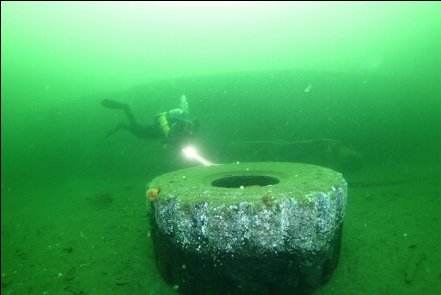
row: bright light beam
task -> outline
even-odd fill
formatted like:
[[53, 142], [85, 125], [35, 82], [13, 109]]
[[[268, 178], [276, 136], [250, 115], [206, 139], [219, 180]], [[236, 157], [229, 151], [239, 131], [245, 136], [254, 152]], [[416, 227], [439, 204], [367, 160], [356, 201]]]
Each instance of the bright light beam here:
[[187, 157], [196, 159], [198, 161], [202, 164], [206, 166], [212, 165], [212, 163], [201, 157], [194, 148], [189, 146], [190, 147], [187, 147], [182, 150]]

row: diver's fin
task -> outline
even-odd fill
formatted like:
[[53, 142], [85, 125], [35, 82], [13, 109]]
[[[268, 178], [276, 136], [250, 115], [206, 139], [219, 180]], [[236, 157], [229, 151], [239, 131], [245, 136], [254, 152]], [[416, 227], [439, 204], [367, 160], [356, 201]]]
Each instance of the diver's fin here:
[[122, 129], [126, 129], [128, 128], [125, 123], [121, 123], [119, 124], [114, 128], [107, 132], [106, 136], [103, 138], [105, 139], [109, 137], [118, 131], [118, 130]]
[[122, 109], [124, 110], [128, 108], [128, 105], [125, 103], [123, 103], [108, 99], [105, 99], [101, 101], [101, 105], [108, 108], [113, 109]]

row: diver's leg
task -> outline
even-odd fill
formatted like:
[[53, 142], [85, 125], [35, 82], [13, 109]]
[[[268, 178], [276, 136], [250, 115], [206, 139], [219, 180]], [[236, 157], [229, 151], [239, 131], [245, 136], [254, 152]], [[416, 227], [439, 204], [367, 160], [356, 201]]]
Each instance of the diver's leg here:
[[121, 109], [125, 111], [126, 115], [128, 118], [130, 125], [136, 125], [137, 123], [133, 113], [131, 110], [129, 105], [125, 103], [123, 103], [108, 99], [105, 99], [101, 101], [102, 106], [112, 109]]
[[163, 134], [161, 130], [155, 125], [145, 125], [135, 124], [137, 125], [132, 125], [128, 126], [128, 131], [135, 135], [136, 136], [141, 139], [157, 139], [161, 138]]

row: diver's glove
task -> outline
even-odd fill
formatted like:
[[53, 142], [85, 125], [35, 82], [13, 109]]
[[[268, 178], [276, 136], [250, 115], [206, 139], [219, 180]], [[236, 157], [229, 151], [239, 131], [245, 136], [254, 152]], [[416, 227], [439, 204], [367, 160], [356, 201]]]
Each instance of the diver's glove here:
[[183, 95], [181, 97], [181, 103], [179, 108], [181, 109], [184, 114], [188, 114], [189, 112], [188, 107], [188, 103], [186, 99], [186, 97], [187, 96]]
[[181, 98], [181, 103], [179, 107], [180, 108], [178, 108], [168, 111], [167, 115], [172, 118], [175, 117], [185, 117], [188, 113], [188, 103], [185, 95], [182, 95]]

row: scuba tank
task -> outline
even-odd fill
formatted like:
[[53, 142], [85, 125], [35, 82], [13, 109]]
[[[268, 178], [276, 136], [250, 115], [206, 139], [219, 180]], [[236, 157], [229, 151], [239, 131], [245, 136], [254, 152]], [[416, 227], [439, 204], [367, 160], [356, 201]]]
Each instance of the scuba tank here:
[[181, 95], [181, 103], [179, 107], [179, 108], [174, 109], [167, 112], [159, 113], [161, 114], [156, 115], [155, 120], [159, 125], [165, 136], [167, 138], [170, 131], [170, 127], [169, 125], [168, 118], [184, 117], [189, 111], [188, 110], [188, 103], [185, 95]]
[[157, 115], [156, 114], [155, 120], [159, 125], [164, 134], [166, 138], [167, 137], [170, 130], [170, 129], [166, 115], [168, 113], [164, 112]]

